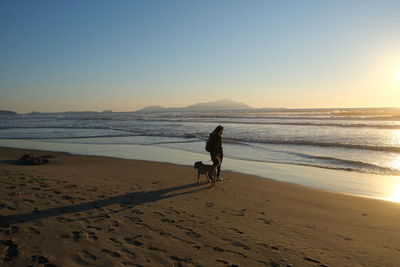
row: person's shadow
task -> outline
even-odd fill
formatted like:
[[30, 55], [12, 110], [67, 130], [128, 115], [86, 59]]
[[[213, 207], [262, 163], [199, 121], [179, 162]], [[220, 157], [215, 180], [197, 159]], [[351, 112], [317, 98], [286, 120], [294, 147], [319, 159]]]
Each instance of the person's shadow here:
[[188, 191], [178, 192], [177, 191], [199, 186], [202, 185], [195, 183], [172, 187], [153, 191], [143, 192], [135, 192], [104, 199], [73, 205], [47, 209], [45, 210], [39, 210], [29, 213], [5, 216], [0, 218], [0, 224], [2, 227], [6, 227], [10, 224], [16, 224], [62, 215], [96, 209], [115, 204], [120, 204], [122, 208], [108, 213], [113, 213], [132, 208], [134, 206], [145, 203], [154, 202], [164, 199], [197, 192], [208, 188], [210, 187], [202, 186], [199, 188]]

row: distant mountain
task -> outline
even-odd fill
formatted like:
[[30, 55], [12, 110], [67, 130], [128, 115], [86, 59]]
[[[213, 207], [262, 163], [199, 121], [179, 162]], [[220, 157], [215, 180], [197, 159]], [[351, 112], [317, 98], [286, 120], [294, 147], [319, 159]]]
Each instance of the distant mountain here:
[[17, 115], [17, 113], [13, 111], [4, 110], [0, 110], [0, 115], [7, 115], [8, 116], [13, 115]]
[[251, 109], [253, 108], [243, 103], [237, 102], [231, 100], [225, 99], [216, 101], [211, 102], [199, 103], [186, 107], [176, 108], [167, 108], [159, 106], [148, 106], [135, 112], [150, 112], [171, 111], [189, 111], [193, 110], [195, 111], [218, 110], [246, 110]]
[[222, 100], [214, 101], [212, 102], [200, 103], [188, 106], [186, 109], [195, 110], [239, 110], [252, 109], [251, 107], [243, 103], [237, 102], [228, 99], [224, 99]]
[[167, 109], [169, 108], [165, 108], [160, 106], [147, 106], [139, 110], [136, 111], [139, 112], [151, 112], [162, 111]]

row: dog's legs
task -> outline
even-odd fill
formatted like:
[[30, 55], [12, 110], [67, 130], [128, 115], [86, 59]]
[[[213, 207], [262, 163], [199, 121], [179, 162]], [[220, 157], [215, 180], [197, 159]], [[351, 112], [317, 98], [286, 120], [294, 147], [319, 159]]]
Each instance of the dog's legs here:
[[211, 177], [209, 172], [207, 172], [206, 175], [208, 183], [211, 183]]
[[213, 173], [213, 177], [212, 182], [213, 187], [215, 187], [216, 177], [216, 169]]
[[199, 184], [200, 175], [200, 171], [198, 171], [198, 175], [197, 184]]

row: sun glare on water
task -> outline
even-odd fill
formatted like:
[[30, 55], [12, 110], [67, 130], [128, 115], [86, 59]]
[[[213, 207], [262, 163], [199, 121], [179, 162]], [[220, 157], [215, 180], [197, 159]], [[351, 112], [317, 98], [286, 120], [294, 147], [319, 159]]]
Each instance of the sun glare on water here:
[[[400, 202], [400, 176], [396, 176], [398, 177], [394, 178], [393, 182], [390, 186], [389, 193], [387, 200], [396, 202]], [[400, 156], [395, 156], [391, 162], [390, 161], [389, 165], [392, 169], [400, 171]], [[400, 130], [394, 132], [394, 136], [397, 141], [397, 144], [400, 144]], [[400, 84], [400, 77], [396, 77], [398, 78], [399, 86]], [[400, 70], [397, 75], [400, 76]]]
[[[396, 181], [392, 184], [388, 200], [396, 202], [400, 202], [400, 176], [399, 176], [394, 180]], [[400, 156], [399, 156], [391, 162], [391, 165], [393, 169], [400, 170]]]

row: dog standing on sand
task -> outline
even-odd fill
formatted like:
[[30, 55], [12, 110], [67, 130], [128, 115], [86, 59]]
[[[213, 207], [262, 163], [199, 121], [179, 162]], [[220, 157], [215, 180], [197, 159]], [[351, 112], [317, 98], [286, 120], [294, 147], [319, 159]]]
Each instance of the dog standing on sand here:
[[200, 161], [196, 161], [193, 167], [199, 171], [197, 172], [198, 176], [197, 183], [199, 183], [200, 175], [202, 174], [206, 175], [207, 179], [210, 184], [210, 181], [215, 188], [216, 174], [217, 176], [217, 169], [219, 165], [210, 165], [204, 164]]

